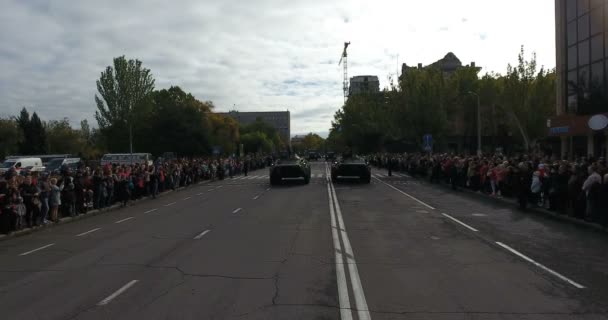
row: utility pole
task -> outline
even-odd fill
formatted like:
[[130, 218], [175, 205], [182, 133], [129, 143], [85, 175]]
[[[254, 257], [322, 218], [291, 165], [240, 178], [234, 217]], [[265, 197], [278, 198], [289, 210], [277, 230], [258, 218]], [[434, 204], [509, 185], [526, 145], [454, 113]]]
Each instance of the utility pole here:
[[469, 94], [475, 95], [477, 99], [477, 155], [480, 156], [482, 155], [481, 136], [481, 123], [480, 102], [480, 98], [478, 94], [474, 92], [470, 91], [469, 90]]

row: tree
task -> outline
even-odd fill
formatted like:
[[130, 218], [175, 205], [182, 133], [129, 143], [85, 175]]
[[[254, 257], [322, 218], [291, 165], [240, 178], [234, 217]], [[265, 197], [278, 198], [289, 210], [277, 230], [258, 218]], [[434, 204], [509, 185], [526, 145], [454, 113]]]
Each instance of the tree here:
[[0, 160], [10, 155], [16, 154], [19, 150], [19, 146], [23, 139], [23, 133], [17, 123], [14, 119], [6, 119], [0, 118], [0, 137], [2, 137], [0, 140]]
[[86, 140], [79, 130], [74, 129], [70, 126], [68, 118], [64, 118], [63, 120], [51, 120], [46, 123], [46, 128], [49, 153], [68, 154], [78, 154], [85, 150]]
[[25, 107], [21, 110], [20, 114], [16, 119], [16, 121], [23, 134], [23, 139], [19, 146], [19, 152], [24, 155], [42, 154], [46, 153], [46, 136], [43, 124], [35, 111], [31, 117]]
[[273, 142], [268, 138], [264, 132], [254, 131], [241, 135], [240, 140], [244, 147], [245, 154], [246, 153], [268, 152], [272, 151], [273, 146]]
[[211, 131], [211, 144], [214, 146], [218, 146], [223, 153], [228, 154], [236, 153], [236, 146], [239, 140], [239, 127], [238, 123], [234, 118], [217, 114], [211, 113], [208, 114]]
[[152, 102], [149, 116], [142, 122], [140, 134], [136, 138], [136, 142], [148, 152], [155, 154], [161, 154], [165, 152], [176, 152], [177, 154], [190, 156], [208, 154], [210, 147], [210, 124], [207, 116], [211, 109], [211, 105], [196, 99], [192, 94], [184, 92], [181, 88], [176, 86], [154, 92], [150, 97]]
[[303, 150], [319, 150], [323, 148], [324, 144], [324, 139], [317, 134], [313, 133], [308, 133], [303, 139], [302, 146]]
[[114, 67], [109, 66], [101, 74], [100, 78], [96, 83], [100, 97], [95, 95], [97, 110], [95, 116], [99, 126], [106, 137], [111, 149], [126, 149], [125, 137], [129, 137], [129, 142], [132, 141], [133, 129], [138, 125], [150, 106], [148, 98], [154, 89], [154, 79], [149, 69], [142, 67], [142, 62], [138, 60], [127, 60], [123, 55], [113, 59]]

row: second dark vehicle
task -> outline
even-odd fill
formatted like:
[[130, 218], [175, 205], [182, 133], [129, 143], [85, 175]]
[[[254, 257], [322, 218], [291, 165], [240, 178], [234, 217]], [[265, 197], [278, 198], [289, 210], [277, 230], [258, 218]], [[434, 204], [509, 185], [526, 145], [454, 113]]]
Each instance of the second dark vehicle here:
[[365, 160], [356, 158], [349, 158], [340, 160], [334, 163], [331, 168], [331, 178], [333, 181], [337, 181], [341, 178], [357, 178], [361, 181], [365, 183], [371, 183], [371, 169], [369, 165]]

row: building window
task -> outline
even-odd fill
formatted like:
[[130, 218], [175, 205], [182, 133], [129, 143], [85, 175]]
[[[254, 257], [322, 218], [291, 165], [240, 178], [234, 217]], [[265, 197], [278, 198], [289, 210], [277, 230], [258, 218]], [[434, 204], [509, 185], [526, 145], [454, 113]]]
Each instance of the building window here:
[[570, 45], [575, 44], [577, 41], [577, 21], [573, 21], [567, 24], [567, 44]]
[[603, 8], [598, 8], [590, 11], [590, 31], [591, 35], [594, 35], [598, 33], [602, 32], [604, 26], [603, 21], [604, 12]]
[[[577, 1], [578, 5], [578, 14], [580, 17], [583, 13], [584, 14], [589, 11], [589, 0], [579, 0]], [[573, 0], [568, 0], [571, 1]]]
[[569, 0], [564, 0], [564, 1], [566, 4], [566, 15], [567, 21], [570, 21], [575, 19], [577, 15], [576, 14], [576, 7], [577, 5], [575, 1]]
[[604, 49], [603, 38], [605, 38], [601, 35], [595, 35], [591, 40], [591, 61], [596, 61], [604, 58]]
[[584, 66], [579, 69], [578, 76], [578, 87], [585, 91], [588, 91], [589, 85], [589, 66]]
[[592, 87], [596, 87], [603, 88], [604, 86], [604, 65], [603, 61], [600, 61], [595, 63], [591, 65], [591, 83]]
[[574, 71], [570, 71], [568, 74], [568, 78], [567, 80], [568, 86], [567, 90], [568, 94], [574, 94], [576, 91], [576, 87], [578, 84], [578, 74], [576, 70]]
[[589, 15], [587, 14], [578, 18], [578, 40], [580, 41], [589, 37]]
[[585, 65], [589, 63], [589, 40], [586, 40], [578, 44], [578, 65], [580, 66]]
[[568, 112], [571, 113], [576, 113], [577, 111], [577, 95], [571, 95], [569, 96], [568, 97]]

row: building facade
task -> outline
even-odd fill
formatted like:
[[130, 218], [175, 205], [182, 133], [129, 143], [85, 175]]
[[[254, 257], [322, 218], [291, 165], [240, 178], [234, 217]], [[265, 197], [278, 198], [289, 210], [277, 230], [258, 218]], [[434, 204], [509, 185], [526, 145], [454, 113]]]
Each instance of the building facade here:
[[377, 76], [367, 75], [363, 75], [359, 76], [350, 77], [349, 96], [354, 95], [366, 93], [378, 93], [380, 90], [380, 86], [379, 81]]
[[608, 0], [555, 0], [556, 42], [556, 73], [557, 77], [556, 104], [556, 115], [547, 121], [548, 134], [557, 143], [561, 156], [582, 156], [605, 157], [608, 144], [606, 127], [602, 128], [602, 124], [608, 114], [608, 84], [607, 80], [608, 70]]
[[277, 129], [282, 140], [288, 145], [290, 144], [290, 111], [273, 111], [251, 112], [242, 112], [234, 110], [225, 113], [218, 113], [220, 114], [234, 118], [240, 125], [247, 125], [252, 123], [259, 119]]

